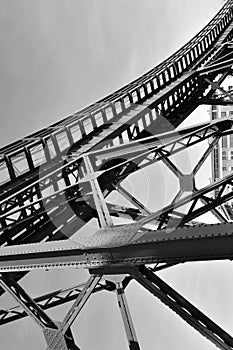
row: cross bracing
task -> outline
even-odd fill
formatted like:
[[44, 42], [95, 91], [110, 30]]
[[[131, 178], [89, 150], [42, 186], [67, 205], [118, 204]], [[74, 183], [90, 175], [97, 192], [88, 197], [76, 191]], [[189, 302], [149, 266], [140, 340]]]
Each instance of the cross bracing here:
[[[224, 211], [224, 206], [232, 197], [232, 174], [218, 181], [200, 188], [196, 185], [196, 176], [217, 143], [224, 136], [232, 133], [232, 118], [227, 118], [182, 129], [176, 129], [200, 104], [232, 104], [232, 92], [224, 89], [222, 84], [227, 77], [232, 76], [233, 0], [228, 0], [208, 25], [187, 44], [168, 59], [133, 82], [103, 99], [49, 127], [39, 131], [1, 149], [0, 172], [0, 241], [2, 246], [0, 253], [1, 287], [15, 298], [23, 311], [2, 311], [2, 324], [27, 314], [42, 328], [47, 344], [47, 349], [79, 349], [72, 336], [71, 325], [93, 292], [109, 289], [116, 292], [130, 349], [140, 349], [140, 342], [137, 338], [124, 291], [129, 280], [133, 278], [158, 298], [220, 349], [233, 349], [232, 337], [166, 284], [149, 268], [143, 265], [157, 264], [163, 268], [190, 261], [196, 261], [232, 259], [232, 225]], [[71, 289], [76, 291], [73, 304], [62, 322], [53, 321], [45, 312], [46, 306], [40, 300], [49, 300], [49, 295], [33, 300], [21, 286], [19, 281], [29, 270], [40, 269], [67, 268], [72, 266], [90, 269], [90, 278], [81, 288]], [[121, 185], [129, 176], [149, 167], [161, 161], [179, 181], [179, 191], [170, 203], [154, 212]], [[173, 161], [173, 156], [208, 141], [208, 145], [201, 158], [189, 174], [184, 173]], [[128, 200], [128, 205], [117, 205], [108, 200], [114, 190]], [[199, 220], [202, 215], [211, 212], [219, 220], [219, 224], [204, 224]], [[95, 231], [88, 234], [80, 230], [94, 218], [98, 226]], [[116, 224], [115, 217], [131, 219], [128, 223]], [[217, 188], [219, 194], [215, 197], [211, 196]], [[64, 303], [72, 299], [64, 297]], [[14, 317], [8, 314], [16, 312]]]

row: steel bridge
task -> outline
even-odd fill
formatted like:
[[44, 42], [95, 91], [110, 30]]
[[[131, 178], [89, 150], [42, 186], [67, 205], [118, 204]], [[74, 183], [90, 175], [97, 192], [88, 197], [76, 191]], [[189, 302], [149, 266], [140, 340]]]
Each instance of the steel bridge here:
[[[0, 293], [9, 292], [17, 302], [19, 306], [0, 311], [0, 326], [30, 316], [42, 330], [46, 340], [48, 350], [67, 350], [80, 349], [73, 336], [71, 326], [92, 294], [103, 291], [116, 294], [126, 333], [129, 349], [136, 350], [140, 348], [127, 302], [125, 291], [133, 279], [220, 349], [233, 350], [233, 337], [159, 277], [158, 271], [191, 261], [224, 260], [233, 258], [233, 227], [223, 210], [226, 203], [233, 198], [233, 173], [204, 187], [198, 188], [196, 180], [197, 174], [216, 145], [224, 135], [233, 133], [233, 119], [228, 117], [180, 129], [180, 125], [199, 105], [233, 105], [233, 94], [222, 87], [225, 79], [233, 74], [233, 0], [227, 0], [217, 14], [196, 36], [169, 58], [136, 80], [86, 108], [48, 127], [4, 147], [0, 151]], [[176, 177], [179, 183], [179, 191], [170, 203], [153, 212], [121, 184], [131, 176], [154, 166], [158, 162], [162, 162]], [[51, 292], [33, 299], [21, 285], [21, 279], [32, 270], [40, 269], [45, 270], [71, 267], [88, 269], [90, 276], [87, 282], [62, 290]], [[172, 157], [202, 143], [209, 143], [199, 161], [190, 173], [183, 173], [174, 162]], [[54, 321], [45, 311], [71, 301], [72, 305], [62, 321]], [[112, 193], [117, 192], [127, 200], [128, 205], [120, 205], [110, 201]], [[199, 218], [208, 212], [216, 217], [218, 224], [202, 223]]]

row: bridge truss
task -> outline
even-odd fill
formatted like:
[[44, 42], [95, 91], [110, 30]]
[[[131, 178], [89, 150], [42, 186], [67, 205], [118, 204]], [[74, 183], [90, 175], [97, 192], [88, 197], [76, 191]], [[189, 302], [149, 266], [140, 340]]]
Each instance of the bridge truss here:
[[[214, 18], [189, 42], [169, 58], [136, 80], [96, 103], [50, 126], [0, 149], [0, 276], [1, 294], [8, 291], [20, 305], [0, 312], [0, 326], [30, 316], [42, 330], [49, 350], [61, 349], [66, 350], [80, 349], [73, 337], [71, 326], [92, 294], [102, 291], [116, 292], [130, 350], [140, 349], [124, 291], [133, 279], [137, 282], [220, 349], [233, 349], [233, 337], [224, 330], [159, 277], [157, 272], [185, 262], [197, 261], [233, 259], [233, 225], [225, 214], [224, 206], [232, 197], [233, 173], [200, 189], [197, 185], [196, 176], [217, 144], [223, 136], [233, 133], [233, 118], [227, 117], [180, 129], [180, 125], [201, 104], [233, 104], [232, 93], [224, 89], [223, 84], [226, 78], [233, 75], [233, 0], [228, 0]], [[160, 163], [164, 164], [177, 179], [180, 188], [170, 203], [153, 212], [123, 185], [125, 180]], [[86, 283], [48, 294], [32, 299], [20, 284], [20, 279], [35, 268], [44, 270], [70, 267], [89, 269], [90, 277]], [[208, 146], [190, 173], [185, 173], [174, 163], [174, 156], [203, 143]], [[62, 322], [54, 321], [45, 310], [71, 301], [72, 305]], [[208, 212], [216, 217], [218, 224], [204, 224], [199, 218]], [[113, 193], [117, 193], [127, 201], [128, 205], [117, 204], [110, 200]]]

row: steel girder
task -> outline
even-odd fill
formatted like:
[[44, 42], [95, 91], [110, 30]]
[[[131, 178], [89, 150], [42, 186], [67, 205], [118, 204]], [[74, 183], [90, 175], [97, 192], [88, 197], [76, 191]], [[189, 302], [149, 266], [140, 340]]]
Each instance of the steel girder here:
[[186, 299], [178, 293], [160, 278], [150, 270], [143, 266], [140, 266], [138, 270], [133, 268], [130, 272], [131, 274], [136, 280], [139, 283], [151, 293], [155, 296], [176, 313], [185, 321], [199, 332], [209, 340], [220, 349], [225, 350], [229, 350], [233, 348], [233, 338], [226, 332], [215, 323], [211, 320], [193, 305]]
[[[0, 283], [1, 287], [11, 294], [16, 301], [18, 301], [28, 315], [32, 317], [32, 318], [43, 331], [48, 344], [50, 343], [50, 338], [53, 337], [54, 333], [59, 332], [58, 324], [50, 318], [40, 307], [34, 300], [32, 300], [22, 287], [17, 283], [7, 274], [2, 274], [0, 277]], [[64, 333], [60, 335], [60, 336], [57, 342], [57, 346], [63, 350], [80, 350], [74, 343], [73, 337], [71, 332], [70, 327], [67, 327]]]
[[[230, 118], [217, 121], [213, 123], [206, 123], [200, 126], [188, 128], [177, 132], [172, 132], [165, 135], [154, 136], [137, 141], [132, 142], [126, 145], [111, 147], [107, 149], [89, 153], [88, 156], [90, 158], [102, 188], [104, 183], [105, 187], [112, 187], [117, 174], [117, 182], [121, 181], [132, 172], [131, 164], [137, 164], [132, 170], [137, 171], [156, 162], [161, 160], [166, 161], [171, 156], [207, 139], [213, 138], [217, 141], [221, 135], [231, 132], [232, 122]], [[12, 240], [15, 244], [22, 242], [21, 235], [29, 235], [30, 229], [35, 232], [37, 225], [40, 229], [40, 234], [43, 238], [53, 236], [54, 225], [50, 223], [50, 230], [48, 224], [48, 220], [58, 222], [55, 216], [60, 216], [63, 212], [62, 219], [64, 225], [65, 217], [64, 209], [59, 209], [62, 205], [67, 206], [72, 205], [72, 208], [78, 207], [87, 202], [88, 204], [94, 194], [88, 184], [88, 178], [82, 169], [82, 176], [72, 185], [66, 186], [50, 195], [42, 196], [51, 185], [50, 180], [52, 176], [49, 175], [38, 181], [35, 185], [40, 187], [42, 193], [39, 199], [35, 198], [33, 191], [23, 190], [9, 197], [1, 202], [2, 206], [2, 214], [0, 217], [0, 223], [2, 227], [1, 243]], [[73, 229], [77, 230], [78, 219], [74, 217]], [[82, 156], [78, 162], [79, 168], [83, 168]], [[194, 174], [198, 171], [202, 163], [201, 160], [197, 169], [194, 169]], [[176, 175], [182, 175], [176, 167], [175, 169]], [[116, 183], [118, 190], [122, 192], [124, 190]], [[68, 214], [67, 221], [73, 213], [68, 210]], [[43, 231], [43, 220], [47, 226], [45, 231]], [[69, 166], [62, 166], [62, 170], [66, 171]], [[29, 203], [25, 205], [19, 205], [20, 202]], [[95, 203], [91, 212], [95, 211]], [[25, 232], [25, 225], [29, 228]], [[70, 230], [69, 236], [71, 235], [72, 227]], [[171, 161], [168, 166], [171, 168]], [[207, 157], [204, 156], [203, 162]], [[59, 181], [60, 177], [56, 180]]]
[[[102, 277], [98, 276], [91, 276], [86, 283], [66, 315], [63, 321], [59, 323], [58, 327], [52, 333], [49, 329], [44, 331], [48, 346], [45, 350], [57, 350], [65, 336], [71, 325], [80, 312], [98, 283]], [[75, 345], [71, 338], [69, 346], [71, 350], [79, 350]]]
[[[46, 310], [54, 307], [59, 306], [72, 301], [76, 299], [84, 287], [85, 283], [80, 284], [69, 288], [57, 290], [41, 296], [35, 298], [34, 301], [42, 310]], [[0, 325], [3, 325], [19, 319], [27, 317], [29, 315], [19, 306], [14, 307], [9, 309], [0, 309]], [[115, 286], [108, 281], [103, 281], [97, 285], [93, 291], [93, 293], [101, 291], [110, 291], [115, 290]], [[129, 282], [130, 281], [126, 278], [123, 282], [124, 289], [126, 287]]]
[[[137, 80], [95, 104], [53, 125], [2, 149], [0, 167], [8, 174], [0, 186], [1, 238], [1, 271], [25, 271], [36, 268], [48, 268], [63, 266], [83, 266], [87, 267], [110, 266], [149, 263], [163, 263], [167, 268], [171, 264], [192, 260], [232, 258], [231, 244], [232, 236], [231, 224], [224, 224], [220, 226], [198, 225], [193, 220], [211, 209], [221, 221], [227, 221], [217, 207], [231, 198], [231, 194], [224, 193], [226, 186], [232, 184], [231, 176], [201, 190], [196, 189], [193, 176], [187, 179], [169, 159], [170, 155], [209, 137], [216, 138], [203, 155], [201, 163], [205, 161], [215, 142], [231, 128], [231, 121], [225, 121], [195, 129], [188, 141], [175, 136], [176, 140], [166, 140], [171, 134], [148, 140], [144, 137], [175, 128], [201, 103], [216, 103], [215, 90], [221, 90], [223, 95], [218, 99], [220, 103], [231, 103], [231, 95], [222, 89], [221, 84], [227, 76], [232, 74], [232, 62], [231, 45], [232, 35], [233, 1], [229, 0], [211, 22], [191, 41], [167, 60]], [[143, 167], [152, 164], [160, 159], [179, 177], [181, 190], [170, 205], [155, 213], [151, 213], [143, 204], [122, 189], [120, 182], [129, 175]], [[96, 290], [99, 277], [92, 277], [62, 323], [46, 333], [49, 349], [54, 349], [58, 344], [75, 348], [71, 335], [64, 341], [63, 337], [88, 296]], [[162, 299], [166, 304], [166, 295], [172, 293], [177, 305], [170, 301], [170, 307], [179, 311], [181, 316], [185, 318], [183, 308], [185, 301], [145, 269], [141, 268], [139, 272], [131, 269], [131, 274], [155, 294], [156, 282], [163, 293]], [[230, 349], [232, 338], [209, 321], [205, 323], [208, 331], [200, 324], [201, 313], [189, 305], [188, 312], [198, 319], [188, 322], [223, 349]], [[96, 238], [79, 243], [59, 242], [30, 245], [31, 242], [61, 240], [73, 234], [93, 216], [97, 217], [104, 231], [97, 231], [97, 248]], [[105, 202], [107, 195], [117, 187], [138, 208], [117, 208]], [[111, 214], [121, 216], [124, 210], [136, 223], [122, 227], [112, 227]], [[191, 204], [189, 210], [184, 214], [176, 210], [185, 203]], [[18, 299], [27, 300], [24, 291], [15, 287]], [[207, 194], [219, 187], [219, 196], [213, 200]], [[100, 148], [121, 144], [123, 148], [113, 147], [104, 154]], [[195, 192], [191, 195], [181, 198], [187, 186]], [[37, 309], [37, 305], [30, 299], [28, 306]], [[147, 230], [147, 223], [154, 224], [154, 230]], [[124, 161], [117, 155], [124, 150]], [[131, 141], [141, 139], [139, 146]], [[199, 200], [205, 203], [200, 207], [196, 206]], [[200, 170], [198, 164], [193, 172]], [[24, 166], [20, 173], [19, 164]], [[52, 193], [45, 193], [49, 188]], [[158, 141], [163, 144], [159, 148]], [[124, 233], [122, 239], [120, 231]]]
[[[44, 160], [39, 168], [33, 166], [33, 162], [30, 158], [30, 150], [34, 147], [40, 147], [40, 132], [29, 137], [2, 150], [6, 164], [9, 168], [9, 173], [13, 173], [13, 167], [11, 163], [11, 157], [16, 157], [19, 153], [19, 161], [24, 159], [23, 151], [28, 163], [27, 167], [31, 173], [27, 172], [18, 178], [11, 174], [11, 183], [1, 186], [3, 191], [1, 197], [6, 199], [8, 205], [11, 203], [8, 193], [6, 197], [6, 189], [14, 194], [20, 192], [23, 187], [24, 197], [17, 200], [18, 206], [24, 206], [24, 202], [41, 198], [41, 189], [36, 181], [40, 173], [41, 184], [45, 174], [51, 174], [46, 179], [48, 187], [53, 188], [53, 193], [58, 190], [64, 174], [56, 169], [61, 170], [64, 142], [78, 154], [85, 153], [94, 147], [100, 148], [111, 143], [118, 139], [122, 142], [125, 131], [130, 139], [142, 137], [145, 132], [154, 133], [154, 130], [163, 130], [162, 125], [166, 131], [174, 125], [176, 126], [201, 102], [200, 98], [209, 85], [205, 80], [199, 78], [199, 72], [194, 70], [215, 59], [219, 59], [220, 54], [225, 54], [225, 48], [224, 43], [231, 39], [231, 2], [228, 2], [210, 24], [192, 41], [157, 69], [151, 71], [146, 77], [155, 74], [159, 74], [153, 82], [149, 80], [147, 84], [143, 83], [147, 87], [142, 93], [139, 87], [131, 92], [127, 91], [127, 97], [114, 102], [114, 107], [105, 101], [90, 107], [86, 112], [91, 112], [91, 116], [93, 133], [85, 131], [85, 120], [90, 117], [81, 117], [84, 121], [78, 121], [78, 126], [84, 133], [86, 145], [81, 145], [79, 141], [75, 143], [71, 142], [73, 138], [72, 133], [67, 123], [71, 123], [70, 128], [74, 127], [73, 123], [76, 115], [64, 120], [65, 126], [62, 132], [62, 122], [42, 131], [42, 144], [45, 153]], [[37, 236], [37, 241], [45, 238], [41, 225], [48, 231], [52, 228], [51, 221], [45, 214], [39, 220], [37, 231], [41, 232]], [[67, 186], [71, 183], [69, 173], [77, 180], [82, 172], [78, 164], [70, 162], [71, 172], [65, 173], [64, 180]], [[30, 242], [34, 225], [28, 224], [21, 236], [17, 231], [17, 240], [13, 243], [25, 241]], [[117, 118], [114, 124], [108, 122], [106, 112], [110, 108], [112, 117]], [[92, 115], [100, 117], [99, 112], [105, 124], [98, 127], [98, 123]], [[13, 244], [8, 233], [4, 243]], [[174, 62], [174, 68], [171, 64], [169, 69], [165, 68], [165, 63]], [[56, 154], [55, 159], [51, 154], [51, 143]], [[85, 115], [85, 111], [81, 111], [79, 117]], [[60, 146], [58, 139], [64, 136]], [[5, 211], [5, 205], [1, 205], [1, 211]], [[53, 216], [59, 216], [61, 212], [55, 212]], [[157, 94], [162, 91], [161, 97], [157, 98]], [[198, 39], [202, 45], [196, 44]], [[53, 235], [49, 235], [49, 239], [53, 239]], [[102, 111], [97, 111], [100, 106]], [[57, 234], [60, 238], [65, 237]], [[50, 132], [56, 130], [55, 134]], [[214, 78], [213, 73], [210, 78]], [[127, 105], [126, 100], [130, 102]], [[141, 82], [140, 78], [137, 83]], [[140, 122], [142, 121], [142, 128]]]
[[1, 249], [0, 262], [0, 272], [21, 271], [25, 271], [37, 269], [46, 269], [68, 267], [92, 268], [104, 266], [124, 266], [128, 264], [138, 265], [146, 263], [150, 264], [157, 263], [182, 263], [188, 261], [213, 260], [232, 259], [233, 253], [232, 243], [233, 237], [233, 223], [223, 223], [221, 224], [202, 224], [198, 226], [181, 228], [175, 228], [164, 230], [140, 230], [138, 225], [133, 224], [127, 228], [122, 225], [116, 228], [109, 228], [104, 231], [97, 231], [95, 235], [87, 240], [85, 249], [80, 249], [80, 244], [76, 242], [61, 241], [5, 247]]
[[[153, 269], [147, 268], [143, 265], [136, 267], [122, 267], [116, 268], [108, 267], [92, 270], [93, 273], [110, 275], [113, 278], [120, 274], [127, 273], [143, 287], [155, 296], [192, 327], [197, 330], [200, 334], [204, 336], [220, 349], [225, 350], [231, 350], [233, 347], [233, 338], [225, 331], [179, 293], [178, 293], [171, 287], [154, 273]], [[134, 335], [135, 339], [136, 335]]]
[[[81, 283], [69, 288], [56, 290], [47, 294], [34, 298], [33, 301], [43, 310], [47, 310], [70, 302], [77, 299], [85, 285], [85, 283]], [[19, 319], [27, 317], [28, 315], [20, 305], [19, 305], [12, 308], [0, 310], [0, 325], [4, 325]], [[92, 293], [104, 291], [112, 292], [116, 290], [116, 284], [106, 279], [99, 282], [95, 288]], [[156, 264], [153, 271], [159, 271], [167, 268], [171, 266], [170, 264]], [[121, 282], [123, 290], [127, 287], [132, 278], [133, 277], [127, 276]]]
[[[63, 131], [66, 138], [66, 148], [75, 142], [80, 141], [80, 135], [87, 138], [91, 131], [86, 128], [85, 122], [88, 116], [92, 125], [91, 129], [95, 129], [105, 124], [110, 124], [112, 118], [119, 117], [121, 113], [131, 109], [134, 104], [139, 104], [150, 97], [155, 93], [166, 89], [169, 85], [185, 75], [189, 71], [200, 68], [218, 54], [222, 45], [231, 40], [232, 1], [228, 1], [210, 23], [187, 44], [165, 61], [136, 80], [126, 86], [94, 104], [74, 114], [51, 126], [33, 134], [8, 146], [2, 148], [1, 153], [3, 161], [5, 161], [9, 170], [10, 179], [16, 183], [17, 179], [11, 157], [17, 154], [18, 150], [22, 151], [28, 162], [28, 167], [32, 173], [37, 168], [34, 163], [31, 157], [31, 149], [50, 142], [52, 144], [48, 148], [44, 157], [49, 162], [53, 156], [50, 148], [53, 148], [54, 154], [61, 155], [62, 151], [59, 146], [58, 138]], [[183, 86], [177, 93], [176, 104], [180, 104], [185, 98], [185, 93], [189, 93], [193, 90], [187, 86], [183, 92]], [[164, 104], [157, 107], [162, 110], [166, 109]], [[169, 105], [174, 104], [170, 100]]]
[[129, 309], [124, 289], [122, 285], [122, 283], [118, 282], [116, 284], [117, 297], [118, 303], [122, 317], [126, 333], [130, 350], [140, 350], [140, 347], [137, 338], [132, 319]]
[[[127, 273], [146, 289], [160, 300], [172, 310], [178, 314], [181, 318], [221, 349], [230, 350], [233, 346], [233, 338], [226, 332], [193, 305], [186, 299], [178, 293], [160, 278], [152, 272], [152, 270], [140, 265], [138, 268], [124, 268], [116, 269], [109, 267], [103, 269], [91, 270], [97, 274], [104, 274], [108, 278], [113, 281], [115, 280], [115, 283], [111, 282], [113, 286], [112, 290], [116, 289], [119, 305], [126, 328], [126, 332], [128, 337], [130, 349], [139, 349], [139, 347], [135, 332], [133, 327], [124, 293], [124, 291], [126, 284], [122, 285], [117, 275], [124, 273]], [[78, 287], [80, 290], [83, 289], [83, 285]], [[123, 278], [125, 280], [129, 277]], [[74, 307], [70, 310], [74, 310]]]

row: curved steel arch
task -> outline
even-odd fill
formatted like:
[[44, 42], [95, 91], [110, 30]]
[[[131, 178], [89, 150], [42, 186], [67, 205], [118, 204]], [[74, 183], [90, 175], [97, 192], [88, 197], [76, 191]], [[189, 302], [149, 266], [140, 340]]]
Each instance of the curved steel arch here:
[[[174, 311], [190, 325], [221, 349], [233, 349], [233, 338], [158, 277], [155, 272], [182, 262], [218, 259], [232, 259], [232, 225], [221, 210], [221, 205], [232, 198], [232, 193], [225, 193], [226, 187], [232, 185], [232, 175], [202, 189], [196, 189], [195, 175], [222, 136], [232, 133], [232, 119], [228, 118], [179, 131], [175, 129], [201, 104], [232, 104], [232, 96], [222, 88], [222, 83], [228, 75], [232, 75], [233, 55], [232, 47], [233, 29], [233, 0], [228, 0], [214, 18], [193, 39], [165, 61], [128, 85], [86, 108], [46, 128], [1, 149], [0, 166], [3, 170], [0, 189], [0, 273], [1, 292], [8, 291], [21, 306], [22, 310], [2, 310], [0, 324], [24, 317], [26, 312], [43, 330], [49, 349], [77, 349], [71, 331], [71, 325], [92, 293], [101, 290], [116, 291], [130, 349], [139, 350], [139, 345], [130, 315], [124, 291], [129, 281], [133, 278]], [[178, 178], [180, 189], [174, 201], [154, 214], [121, 186], [122, 181], [139, 170], [158, 161], [163, 161]], [[22, 288], [17, 281], [29, 270], [43, 268], [49, 269], [70, 266], [90, 268], [91, 278], [81, 287], [71, 289], [75, 296], [70, 297], [69, 291], [59, 291], [33, 300]], [[172, 155], [208, 139], [210, 144], [191, 174], [183, 174], [170, 159]], [[47, 308], [64, 303], [74, 299], [74, 303], [62, 322], [55, 322], [43, 311]], [[93, 217], [99, 222], [99, 229], [90, 237], [76, 236], [75, 241], [66, 240], [79, 232]], [[117, 206], [107, 202], [108, 195], [117, 189], [131, 203], [131, 207]], [[212, 211], [222, 223], [218, 225], [201, 225], [196, 220], [207, 211]], [[127, 216], [134, 223], [115, 225], [113, 218]], [[191, 204], [186, 214], [178, 210], [186, 203]], [[216, 188], [219, 194], [215, 199], [210, 196]], [[152, 268], [146, 268], [143, 264], [157, 264]], [[185, 198], [181, 198], [184, 192], [190, 192]], [[215, 95], [219, 88], [222, 95]], [[57, 297], [59, 302], [50, 301]]]

